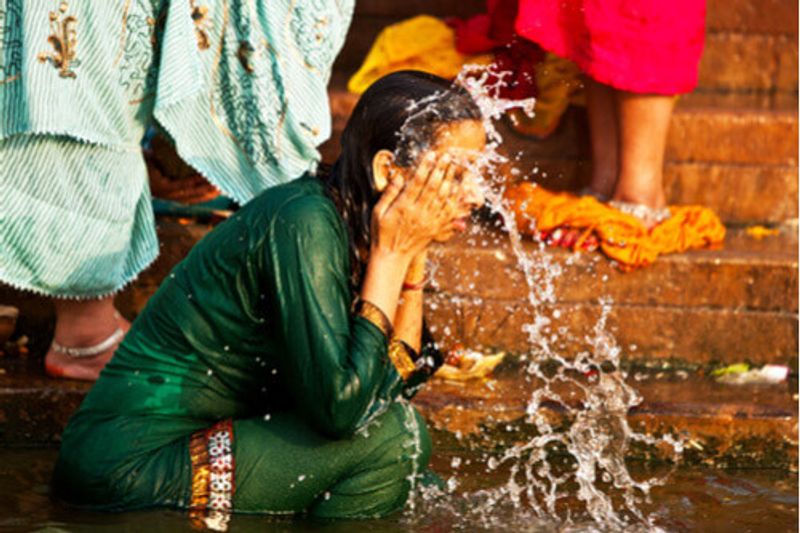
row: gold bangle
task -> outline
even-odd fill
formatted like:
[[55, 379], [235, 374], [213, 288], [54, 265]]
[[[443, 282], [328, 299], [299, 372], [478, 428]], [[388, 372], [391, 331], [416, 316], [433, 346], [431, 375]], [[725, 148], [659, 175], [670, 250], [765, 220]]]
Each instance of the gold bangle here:
[[413, 361], [415, 353], [413, 349], [406, 343], [399, 339], [395, 338], [389, 343], [388, 354], [390, 360], [403, 380], [407, 380], [416, 370], [416, 366]]
[[382, 310], [373, 304], [365, 300], [359, 299], [355, 302], [354, 310], [356, 315], [364, 318], [377, 327], [384, 335], [387, 339], [391, 338], [393, 331], [393, 327], [388, 318]]

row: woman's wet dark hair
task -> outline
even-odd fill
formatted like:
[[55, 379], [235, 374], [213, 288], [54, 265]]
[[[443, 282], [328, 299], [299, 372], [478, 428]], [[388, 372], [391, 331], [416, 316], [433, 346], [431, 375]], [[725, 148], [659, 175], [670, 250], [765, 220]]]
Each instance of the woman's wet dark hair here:
[[465, 120], [481, 120], [481, 111], [467, 91], [440, 77], [417, 71], [400, 71], [386, 76], [371, 85], [361, 97], [344, 130], [341, 141], [342, 151], [332, 168], [320, 176], [344, 221], [349, 232], [351, 265], [355, 287], [360, 280], [365, 266], [365, 254], [369, 250], [371, 213], [380, 195], [375, 189], [372, 171], [372, 160], [379, 150], [390, 150], [395, 156], [395, 162], [402, 167], [410, 167], [423, 152], [432, 146], [441, 127], [448, 124]]

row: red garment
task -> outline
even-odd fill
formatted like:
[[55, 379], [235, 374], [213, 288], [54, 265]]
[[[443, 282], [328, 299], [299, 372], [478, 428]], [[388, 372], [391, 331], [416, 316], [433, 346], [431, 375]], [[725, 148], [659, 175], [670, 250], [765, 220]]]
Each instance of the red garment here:
[[[514, 29], [514, 21], [517, 14], [518, 0], [487, 0], [487, 13], [478, 15], [466, 20], [455, 18], [447, 19], [448, 24], [455, 29], [457, 50], [464, 55], [473, 55], [493, 52], [495, 57], [491, 68], [498, 73], [507, 73], [504, 78], [506, 83], [495, 96], [514, 100], [518, 100], [537, 96], [535, 73], [535, 65], [545, 57], [542, 49], [537, 45], [516, 35]], [[490, 84], [494, 81], [488, 80]]]
[[574, 62], [591, 78], [619, 89], [638, 93], [677, 94], [691, 91], [697, 84], [698, 66], [704, 43], [705, 0], [519, 0], [519, 12], [515, 26], [518, 34], [539, 44], [545, 49]]

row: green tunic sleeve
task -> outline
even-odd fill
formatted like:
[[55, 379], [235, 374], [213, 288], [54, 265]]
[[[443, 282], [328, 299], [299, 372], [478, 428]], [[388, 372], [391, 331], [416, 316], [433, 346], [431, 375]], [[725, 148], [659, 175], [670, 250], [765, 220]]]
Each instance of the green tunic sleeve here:
[[271, 294], [273, 325], [279, 333], [283, 351], [278, 368], [299, 409], [313, 426], [326, 436], [341, 437], [353, 433], [375, 408], [400, 379], [387, 356], [387, 339], [380, 329], [369, 321], [351, 313], [351, 294], [348, 281], [349, 265], [346, 233], [341, 220], [328, 200], [319, 197], [307, 196], [294, 199], [284, 205], [273, 219], [266, 244], [269, 290]]

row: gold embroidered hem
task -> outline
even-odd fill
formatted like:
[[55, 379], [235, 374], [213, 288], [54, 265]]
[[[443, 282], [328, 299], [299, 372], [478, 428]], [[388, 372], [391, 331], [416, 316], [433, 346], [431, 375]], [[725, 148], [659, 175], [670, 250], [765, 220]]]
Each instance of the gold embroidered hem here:
[[406, 343], [399, 339], [393, 339], [390, 344], [388, 350], [388, 355], [390, 360], [403, 380], [407, 380], [417, 369], [414, 360], [417, 357], [415, 351]]
[[388, 318], [382, 310], [373, 304], [364, 300], [358, 299], [355, 303], [354, 308], [355, 314], [364, 318], [377, 327], [384, 335], [387, 339], [391, 338], [393, 331], [393, 327]]
[[192, 491], [189, 509], [190, 520], [195, 527], [206, 529], [213, 523], [215, 528], [226, 525], [232, 510], [232, 499], [235, 488], [235, 464], [232, 452], [233, 436], [232, 420], [224, 420], [206, 429], [195, 432], [190, 439], [189, 450], [192, 468]]

